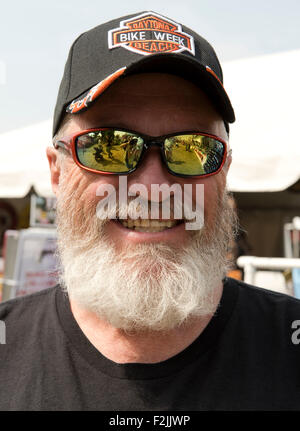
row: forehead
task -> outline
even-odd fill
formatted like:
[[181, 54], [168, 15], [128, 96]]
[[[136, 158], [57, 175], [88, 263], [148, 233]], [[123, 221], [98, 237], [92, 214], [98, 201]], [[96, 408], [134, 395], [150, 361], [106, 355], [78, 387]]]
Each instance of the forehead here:
[[87, 128], [105, 126], [117, 126], [142, 132], [153, 136], [186, 130], [197, 130], [215, 134], [226, 139], [223, 121], [211, 102], [204, 92], [192, 83], [174, 75], [158, 73], [145, 73], [128, 76], [118, 80], [102, 94], [88, 110], [80, 114], [74, 115], [71, 121], [73, 132]]

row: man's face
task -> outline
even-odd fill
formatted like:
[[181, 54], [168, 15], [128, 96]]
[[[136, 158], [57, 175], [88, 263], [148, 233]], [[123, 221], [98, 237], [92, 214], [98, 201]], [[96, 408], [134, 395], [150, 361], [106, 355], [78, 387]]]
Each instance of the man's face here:
[[[228, 162], [220, 173], [206, 178], [180, 178], [169, 173], [162, 162], [159, 147], [150, 147], [138, 169], [127, 176], [128, 187], [134, 184], [144, 184], [150, 197], [152, 184], [166, 184], [170, 186], [175, 183], [193, 185], [193, 200], [196, 201], [195, 184], [204, 184], [204, 228], [197, 232], [185, 230], [185, 223], [157, 232], [140, 232], [124, 227], [120, 222], [113, 220], [96, 220], [96, 206], [100, 199], [96, 194], [98, 186], [108, 184], [114, 186], [118, 196], [119, 176], [89, 173], [79, 168], [69, 156], [63, 161], [63, 172], [57, 175], [54, 150], [49, 150], [48, 156], [52, 170], [53, 186], [58, 198], [58, 227], [60, 250], [64, 270], [63, 281], [71, 297], [117, 327], [129, 330], [138, 329], [169, 329], [180, 324], [189, 317], [213, 312], [213, 298], [225, 270], [225, 249], [231, 235], [230, 212], [224, 197]], [[74, 115], [64, 131], [65, 136], [87, 129], [101, 127], [119, 127], [155, 137], [182, 131], [197, 131], [215, 135], [227, 141], [227, 136], [223, 121], [203, 92], [191, 83], [173, 75], [151, 73], [130, 76], [116, 82], [105, 92], [91, 108], [79, 115]]]
[[[200, 131], [216, 135], [227, 141], [227, 136], [222, 119], [216, 112], [210, 101], [201, 90], [189, 82], [172, 75], [151, 73], [131, 76], [117, 82], [101, 96], [95, 105], [79, 116], [75, 115], [65, 131], [66, 135], [75, 133], [85, 129], [107, 126], [120, 127], [155, 137], [175, 132], [190, 131]], [[183, 187], [184, 184], [192, 184], [195, 192], [195, 184], [204, 184], [205, 190], [205, 223], [213, 225], [216, 210], [217, 198], [222, 192], [225, 186], [225, 168], [220, 174], [203, 179], [195, 179], [181, 178], [173, 175], [168, 172], [161, 159], [160, 151], [158, 147], [148, 149], [139, 169], [127, 176], [128, 188], [134, 184], [143, 184], [147, 189], [149, 197], [152, 184], [166, 184], [170, 186], [175, 183]], [[131, 229], [127, 229], [117, 222], [111, 221], [105, 227], [106, 234], [114, 243], [115, 247], [122, 251], [129, 244], [161, 242], [175, 245], [187, 243], [191, 236], [184, 224], [172, 229], [166, 229], [160, 232], [150, 233], [138, 232]], [[110, 184], [114, 186], [118, 196], [119, 177], [115, 175], [100, 175], [88, 173], [77, 167], [71, 159], [68, 163], [69, 178], [76, 186], [77, 190], [81, 190], [82, 204], [87, 204], [96, 200], [96, 192], [99, 185]]]

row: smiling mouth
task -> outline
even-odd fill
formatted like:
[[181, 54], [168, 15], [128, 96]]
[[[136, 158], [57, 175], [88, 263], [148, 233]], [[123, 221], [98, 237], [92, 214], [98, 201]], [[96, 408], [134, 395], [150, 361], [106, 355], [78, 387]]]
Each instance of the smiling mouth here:
[[124, 227], [130, 230], [133, 230], [139, 232], [160, 232], [167, 229], [170, 229], [184, 222], [182, 220], [160, 220], [138, 219], [137, 220], [129, 219], [121, 220], [123, 219], [117, 219], [118, 222]]

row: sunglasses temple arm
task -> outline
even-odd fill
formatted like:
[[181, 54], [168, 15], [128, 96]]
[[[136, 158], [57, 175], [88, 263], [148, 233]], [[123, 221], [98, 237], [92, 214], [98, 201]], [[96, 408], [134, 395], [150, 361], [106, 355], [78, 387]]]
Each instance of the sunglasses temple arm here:
[[53, 140], [53, 145], [55, 149], [61, 148], [69, 152], [70, 152], [70, 145], [67, 143], [63, 141], [59, 140]]

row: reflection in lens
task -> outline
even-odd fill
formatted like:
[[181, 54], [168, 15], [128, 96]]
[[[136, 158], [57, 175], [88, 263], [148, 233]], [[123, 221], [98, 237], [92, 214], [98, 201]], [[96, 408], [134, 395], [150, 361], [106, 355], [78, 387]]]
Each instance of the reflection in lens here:
[[203, 175], [215, 172], [220, 168], [225, 150], [222, 143], [212, 138], [200, 135], [186, 134], [188, 135], [180, 135], [171, 137], [166, 139], [164, 145], [164, 150], [167, 163], [169, 169], [178, 174], [189, 175]]
[[97, 170], [105, 172], [112, 172], [117, 173], [128, 172], [135, 168], [141, 155], [143, 147], [143, 139], [137, 135], [123, 131], [110, 129], [106, 130], [92, 132], [79, 136], [76, 141], [76, 151], [78, 159], [82, 165]]

